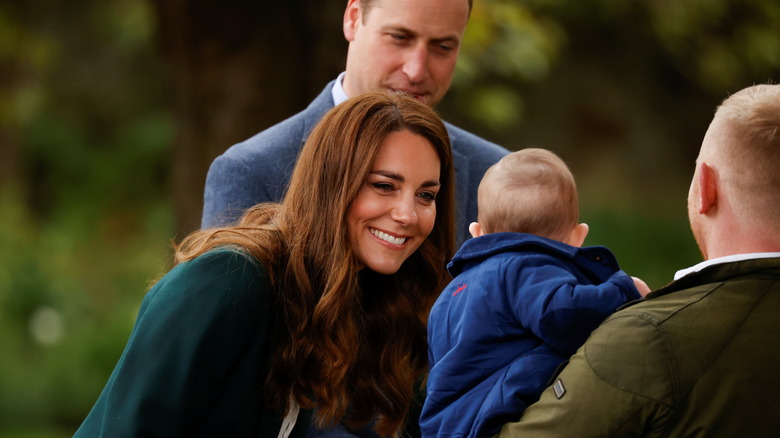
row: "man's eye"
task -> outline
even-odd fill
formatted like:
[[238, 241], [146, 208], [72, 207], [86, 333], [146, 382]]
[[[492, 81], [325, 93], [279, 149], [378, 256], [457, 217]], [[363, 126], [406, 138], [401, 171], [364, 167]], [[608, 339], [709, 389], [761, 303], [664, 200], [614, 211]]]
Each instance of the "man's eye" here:
[[437, 53], [441, 55], [449, 55], [455, 51], [455, 46], [451, 44], [442, 43], [433, 45], [431, 50], [435, 53]]

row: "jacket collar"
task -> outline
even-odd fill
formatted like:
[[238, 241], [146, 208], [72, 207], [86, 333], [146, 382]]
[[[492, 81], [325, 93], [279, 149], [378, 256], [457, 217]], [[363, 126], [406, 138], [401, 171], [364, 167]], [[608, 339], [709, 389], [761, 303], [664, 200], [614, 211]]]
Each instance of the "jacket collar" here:
[[780, 257], [775, 258], [768, 258], [752, 259], [718, 264], [707, 266], [696, 272], [691, 273], [651, 293], [645, 299], [650, 299], [669, 294], [678, 291], [702, 285], [703, 284], [723, 282], [741, 276], [763, 272], [769, 275], [780, 277]]

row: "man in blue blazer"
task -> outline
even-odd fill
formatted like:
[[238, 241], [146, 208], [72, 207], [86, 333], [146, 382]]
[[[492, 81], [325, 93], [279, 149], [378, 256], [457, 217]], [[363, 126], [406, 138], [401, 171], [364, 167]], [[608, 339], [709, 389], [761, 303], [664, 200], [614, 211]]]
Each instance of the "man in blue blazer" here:
[[[312, 128], [327, 111], [350, 96], [376, 89], [405, 91], [433, 106], [439, 102], [450, 86], [461, 42], [471, 8], [471, 0], [348, 0], [343, 23], [344, 36], [349, 43], [346, 70], [336, 80], [329, 83], [315, 100], [302, 112], [230, 148], [213, 162], [208, 173], [205, 190], [202, 228], [226, 225], [236, 220], [246, 209], [259, 202], [278, 201], [283, 197], [298, 153]], [[509, 151], [448, 123], [446, 123], [453, 151], [456, 174], [456, 188], [459, 244], [467, 239], [469, 223], [477, 220], [476, 190], [484, 172]]]

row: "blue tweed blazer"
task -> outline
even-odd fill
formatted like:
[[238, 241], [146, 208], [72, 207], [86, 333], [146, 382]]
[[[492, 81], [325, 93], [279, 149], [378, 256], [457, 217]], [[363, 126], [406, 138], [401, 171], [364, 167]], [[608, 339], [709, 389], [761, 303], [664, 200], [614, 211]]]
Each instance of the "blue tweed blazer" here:
[[[227, 225], [234, 221], [248, 208], [260, 202], [280, 201], [285, 193], [297, 156], [308, 135], [319, 120], [334, 106], [331, 91], [335, 81], [331, 81], [305, 110], [259, 133], [245, 141], [232, 146], [212, 163], [208, 172], [204, 196], [204, 206], [201, 227], [206, 228]], [[455, 167], [457, 233], [458, 245], [469, 237], [468, 224], [477, 219], [477, 188], [486, 169], [508, 153], [506, 149], [450, 124], [445, 123], [451, 142]]]

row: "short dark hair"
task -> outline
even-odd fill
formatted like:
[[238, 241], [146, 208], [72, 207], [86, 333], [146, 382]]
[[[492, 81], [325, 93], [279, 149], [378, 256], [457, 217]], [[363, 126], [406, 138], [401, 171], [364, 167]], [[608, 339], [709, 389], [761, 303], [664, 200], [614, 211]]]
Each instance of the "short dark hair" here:
[[[377, 0], [360, 0], [361, 5], [363, 9], [364, 14], [368, 12], [372, 6], [372, 4]], [[471, 11], [473, 4], [473, 0], [466, 0], [468, 1], [469, 11], [469, 15]]]

